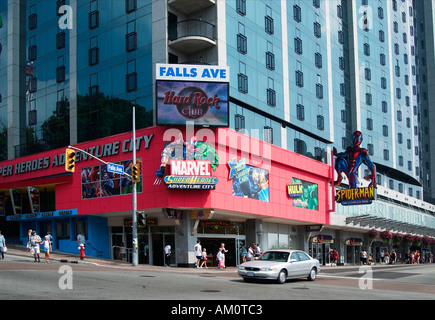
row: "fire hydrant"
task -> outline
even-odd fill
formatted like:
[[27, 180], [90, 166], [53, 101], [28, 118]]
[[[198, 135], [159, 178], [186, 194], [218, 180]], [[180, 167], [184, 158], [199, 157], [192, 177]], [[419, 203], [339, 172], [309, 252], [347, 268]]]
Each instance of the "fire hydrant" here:
[[85, 248], [84, 244], [80, 244], [79, 248], [80, 252], [80, 260], [84, 260], [85, 254]]

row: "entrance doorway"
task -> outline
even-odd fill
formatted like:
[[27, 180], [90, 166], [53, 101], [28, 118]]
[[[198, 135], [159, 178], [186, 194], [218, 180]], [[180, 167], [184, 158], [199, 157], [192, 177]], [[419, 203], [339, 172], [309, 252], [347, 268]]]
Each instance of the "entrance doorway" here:
[[361, 263], [360, 259], [361, 251], [361, 246], [346, 245], [346, 263], [349, 264], [359, 264]]
[[198, 238], [201, 242], [202, 248], [206, 248], [206, 250], [208, 257], [212, 261], [207, 265], [210, 266], [217, 267], [218, 265], [216, 258], [219, 249], [222, 243], [226, 244], [225, 245], [225, 249], [229, 251], [225, 253], [225, 264], [228, 268], [228, 266], [236, 266], [237, 262], [236, 259], [237, 255], [236, 240], [235, 238]]
[[330, 257], [331, 244], [327, 243], [312, 243], [311, 246], [311, 251], [310, 253], [312, 257], [318, 259], [321, 265], [331, 264]]
[[170, 265], [176, 265], [175, 242], [175, 234], [152, 234], [152, 243], [153, 265], [164, 266], [165, 261], [164, 260], [164, 248], [168, 243], [171, 247], [171, 251], [172, 253], [170, 259]]

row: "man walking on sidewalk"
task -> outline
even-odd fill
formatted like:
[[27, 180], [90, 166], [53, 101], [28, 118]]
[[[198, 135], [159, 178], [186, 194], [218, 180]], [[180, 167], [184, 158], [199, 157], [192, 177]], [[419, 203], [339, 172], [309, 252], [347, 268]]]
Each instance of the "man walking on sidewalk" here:
[[1, 234], [1, 230], [0, 233], [0, 252], [1, 256], [0, 260], [4, 259], [5, 247], [6, 249], [5, 239], [3, 235]]
[[42, 241], [39, 235], [36, 234], [36, 231], [34, 231], [33, 230], [32, 235], [30, 238], [30, 242], [31, 252], [33, 255], [35, 260], [33, 261], [36, 262], [36, 261], [40, 262], [40, 247], [39, 245]]

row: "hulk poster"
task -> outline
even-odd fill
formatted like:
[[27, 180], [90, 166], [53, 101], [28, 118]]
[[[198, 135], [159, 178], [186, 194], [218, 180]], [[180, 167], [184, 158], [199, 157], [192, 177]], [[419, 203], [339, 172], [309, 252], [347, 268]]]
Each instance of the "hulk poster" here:
[[304, 208], [314, 210], [318, 210], [318, 188], [317, 184], [314, 184], [309, 182], [294, 178], [292, 178], [292, 183], [288, 184], [288, 193], [292, 200], [294, 207]]

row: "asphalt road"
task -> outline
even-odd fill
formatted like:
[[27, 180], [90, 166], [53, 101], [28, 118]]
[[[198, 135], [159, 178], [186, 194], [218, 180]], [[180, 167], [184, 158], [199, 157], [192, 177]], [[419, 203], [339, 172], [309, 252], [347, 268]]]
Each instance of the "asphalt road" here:
[[266, 282], [247, 283], [237, 276], [236, 269], [221, 271], [217, 270], [170, 268], [155, 268], [151, 266], [145, 269], [126, 265], [106, 265], [95, 263], [62, 263], [58, 261], [35, 263], [30, 256], [8, 255], [0, 263], [0, 300], [21, 300], [25, 299], [36, 300], [44, 299], [53, 300], [140, 300], [181, 302], [210, 300], [219, 301], [234, 301], [321, 300], [435, 300], [435, 264], [391, 267], [363, 268], [326, 268], [313, 283], [305, 279], [289, 281], [282, 285]]

